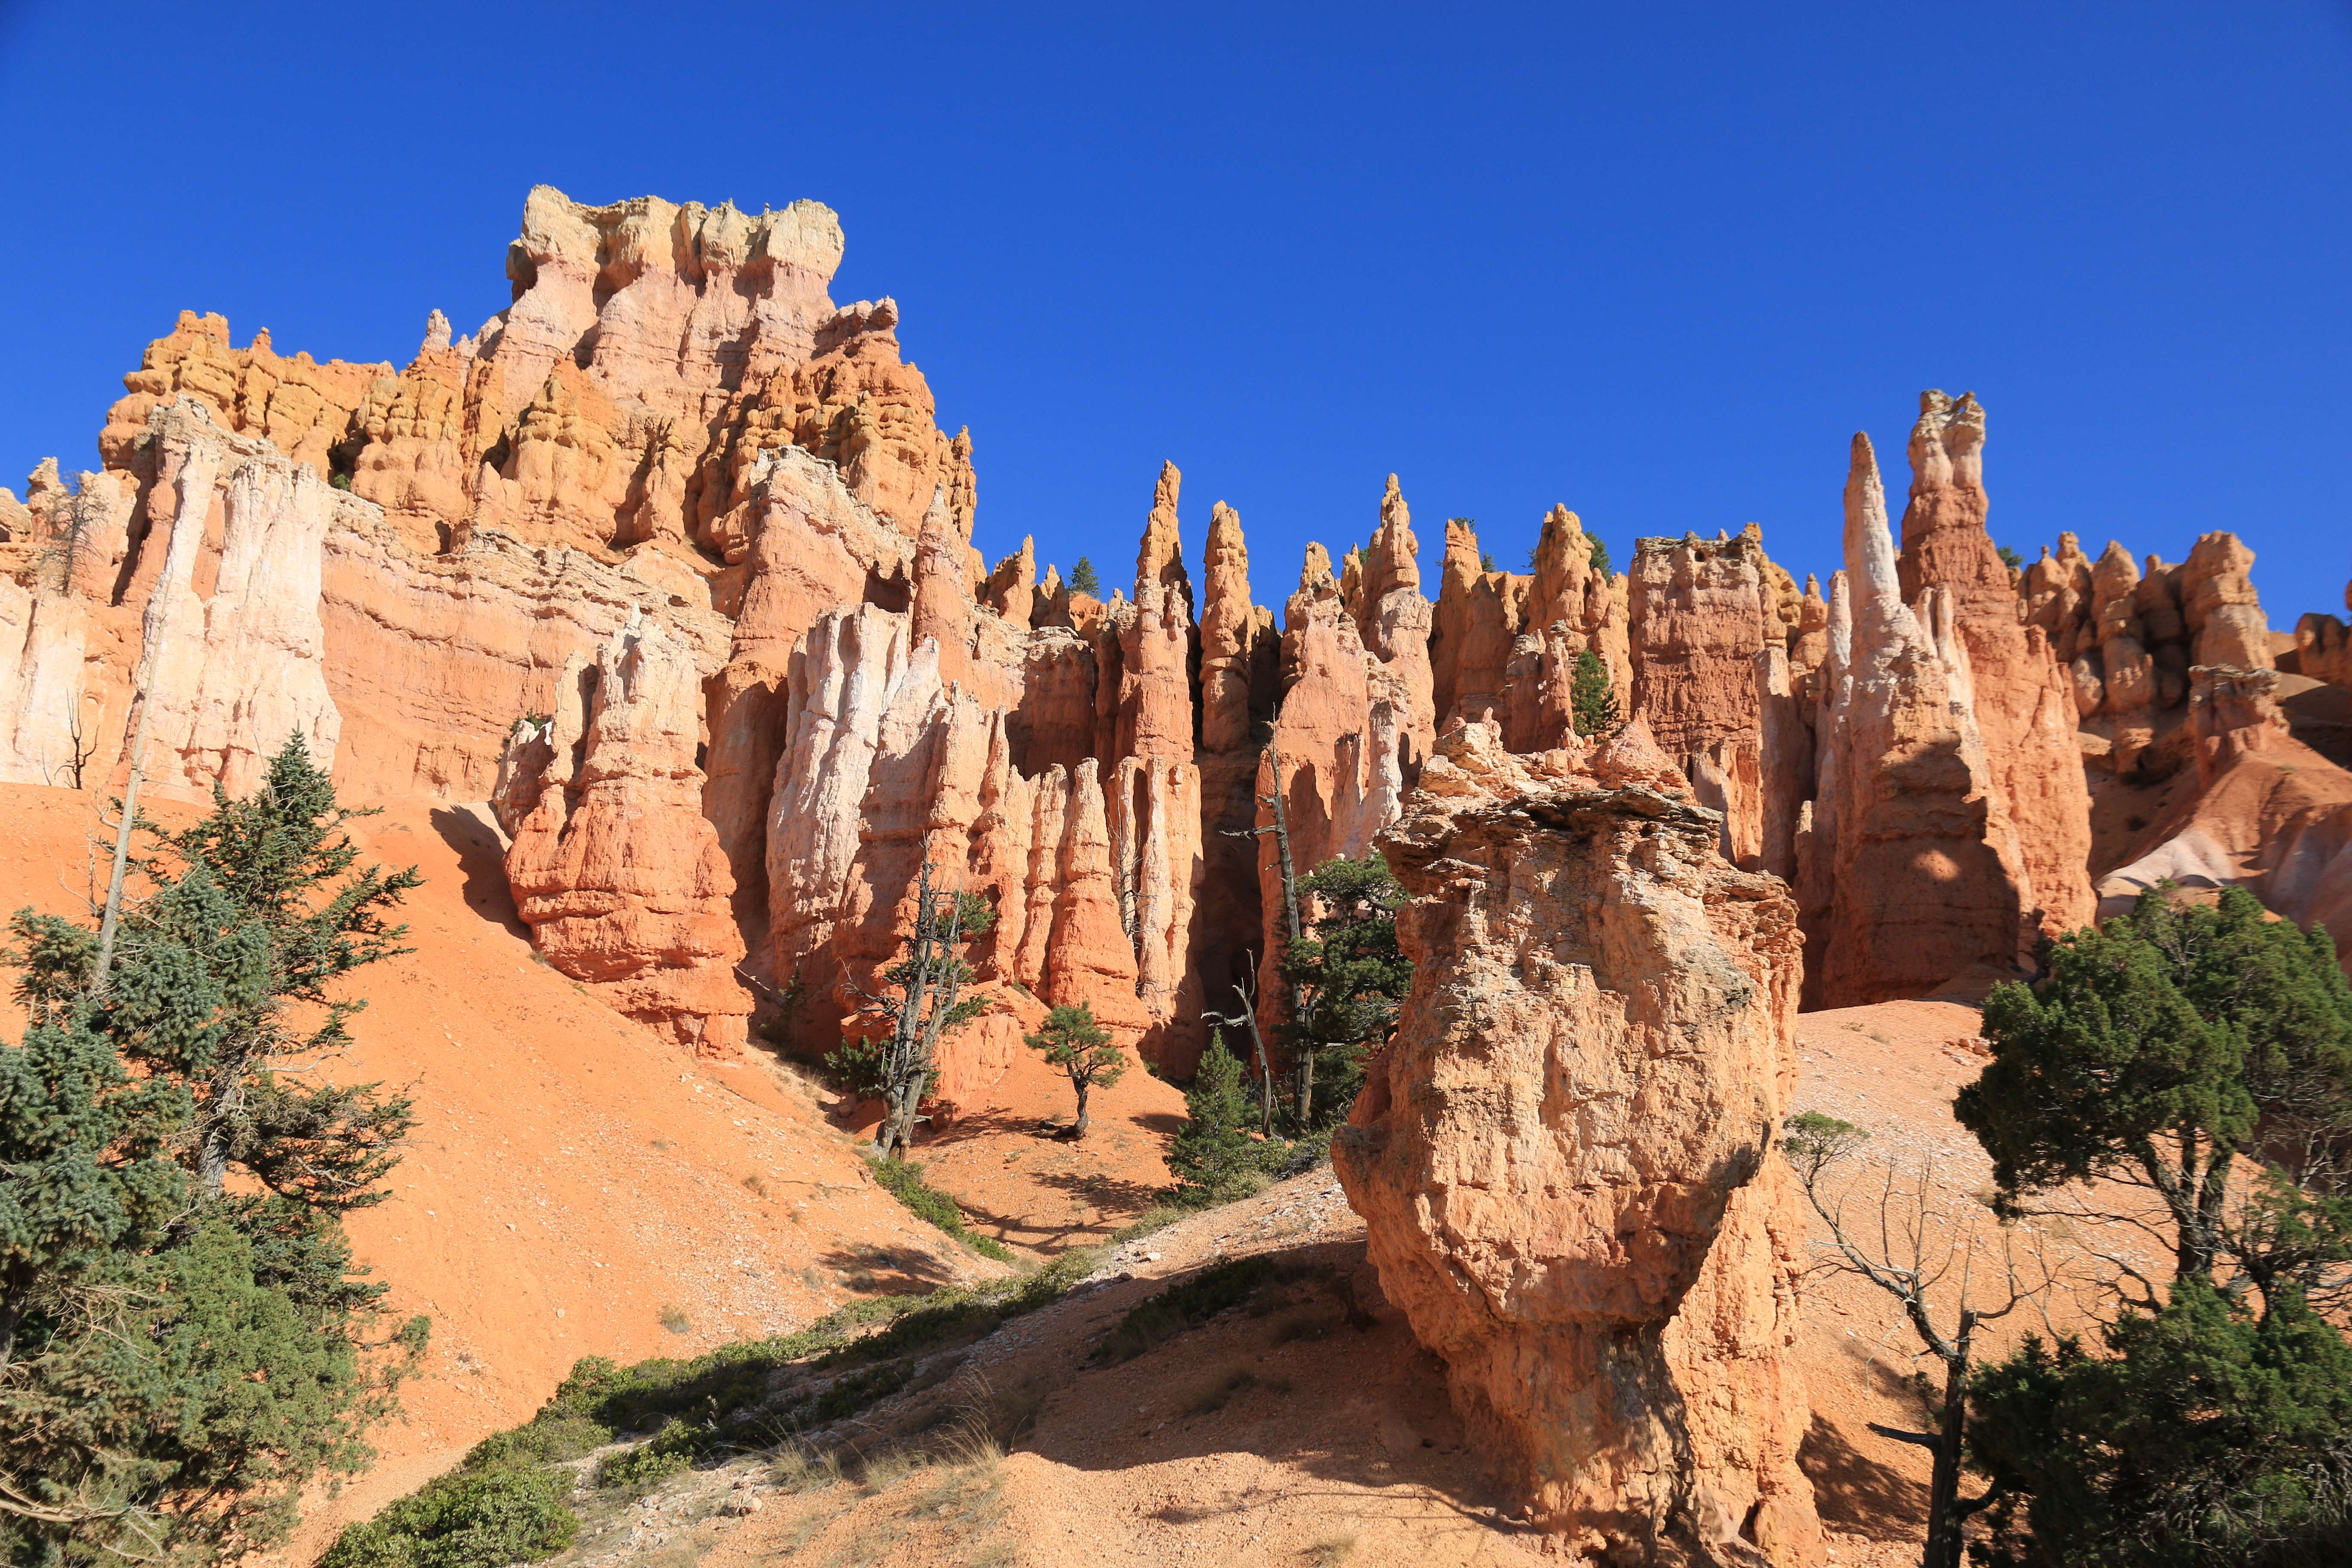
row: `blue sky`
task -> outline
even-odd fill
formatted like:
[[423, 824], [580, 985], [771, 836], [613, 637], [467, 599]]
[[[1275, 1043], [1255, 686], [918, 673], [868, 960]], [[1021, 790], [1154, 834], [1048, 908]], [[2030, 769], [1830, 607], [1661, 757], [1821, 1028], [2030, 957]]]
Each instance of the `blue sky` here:
[[1433, 569], [1448, 514], [1474, 515], [1496, 559], [1517, 565], [1553, 500], [1573, 507], [1626, 560], [1635, 535], [1763, 524], [1769, 550], [1800, 574], [1833, 568], [1847, 437], [1868, 429], [1902, 489], [1902, 441], [1922, 387], [1973, 388], [1989, 406], [1993, 534], [2029, 555], [2063, 528], [2177, 560], [2208, 529], [2246, 537], [2273, 626], [2342, 604], [2352, 542], [2352, 13], [2315, 0], [2248, 4], [1223, 7], [621, 6], [107, 6], [10, 1], [0, 7], [0, 116], [14, 240], [0, 254], [0, 480], [12, 484], [45, 453], [84, 466], [121, 376], [184, 307], [226, 313], [239, 344], [266, 325], [280, 351], [405, 363], [435, 306], [467, 331], [507, 302], [501, 258], [535, 181], [595, 202], [643, 194], [761, 206], [815, 196], [842, 213], [849, 247], [835, 298], [897, 297], [907, 351], [977, 445], [980, 542], [992, 558], [1032, 532], [1048, 560], [1091, 552], [1109, 584], [1125, 581], [1161, 458], [1185, 469], [1184, 535], [1195, 563], [1213, 498], [1241, 510], [1260, 602], [1280, 604], [1309, 537], [1339, 548], [1370, 531], [1385, 473], [1399, 472]]

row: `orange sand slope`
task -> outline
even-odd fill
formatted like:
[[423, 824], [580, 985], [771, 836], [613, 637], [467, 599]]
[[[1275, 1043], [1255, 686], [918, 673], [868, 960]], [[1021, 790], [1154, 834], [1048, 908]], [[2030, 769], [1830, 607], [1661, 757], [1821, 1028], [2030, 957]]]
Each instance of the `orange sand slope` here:
[[[846, 1298], [843, 1274], [870, 1275], [900, 1287], [999, 1272], [915, 1219], [868, 1178], [853, 1144], [765, 1063], [698, 1064], [614, 1014], [533, 955], [508, 897], [492, 829], [463, 808], [406, 801], [355, 827], [366, 854], [389, 864], [417, 864], [426, 879], [406, 908], [413, 952], [358, 975], [355, 989], [373, 1004], [354, 1023], [358, 1047], [331, 1068], [336, 1076], [409, 1086], [419, 1121], [387, 1202], [352, 1221], [359, 1258], [392, 1284], [393, 1306], [433, 1317], [433, 1345], [424, 1375], [405, 1394], [406, 1421], [377, 1437], [388, 1458], [446, 1451], [529, 1416], [581, 1354], [632, 1358], [690, 1351], [804, 1324]], [[0, 909], [78, 910], [98, 797], [26, 785], [3, 785], [0, 803]], [[189, 808], [159, 806], [150, 813], [173, 824], [192, 817]]]

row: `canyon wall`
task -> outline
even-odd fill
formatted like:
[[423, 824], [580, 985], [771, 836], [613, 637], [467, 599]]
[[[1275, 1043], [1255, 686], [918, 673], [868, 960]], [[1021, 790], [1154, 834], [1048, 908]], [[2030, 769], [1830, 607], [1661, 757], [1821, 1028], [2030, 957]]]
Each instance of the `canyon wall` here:
[[[1580, 666], [1692, 804], [1716, 813], [1723, 856], [1795, 887], [1812, 1005], [1916, 994], [2017, 969], [2039, 935], [2089, 918], [2095, 865], [2086, 784], [2200, 774], [2192, 669], [2267, 668], [2273, 649], [2237, 540], [2210, 534], [2179, 567], [2060, 545], [2016, 575], [1987, 533], [1983, 412], [1971, 396], [1923, 395], [1898, 549], [1857, 466], [1844, 574], [1800, 585], [1746, 529], [1638, 541], [1621, 573], [1564, 505], [1540, 519], [1525, 573], [1491, 569], [1468, 521], [1448, 521], [1432, 595], [1402, 487], [1390, 476], [1359, 548], [1310, 547], [1279, 613], [1256, 604], [1239, 514], [1212, 503], [1196, 583], [1184, 556], [1181, 474], [1164, 465], [1141, 511], [1136, 575], [1107, 596], [1074, 592], [1029, 540], [990, 567], [972, 544], [978, 496], [968, 435], [942, 431], [890, 300], [835, 306], [827, 291], [845, 243], [832, 213], [810, 202], [758, 214], [646, 198], [593, 207], [539, 187], [506, 259], [512, 304], [468, 335], [435, 311], [408, 365], [317, 362], [191, 312], [151, 345], [100, 432], [100, 470], [68, 486], [50, 463], [0, 513], [0, 775], [69, 784], [120, 778], [143, 651], [157, 650], [147, 702], [154, 787], [190, 796], [247, 786], [274, 746], [300, 732], [352, 796], [491, 800], [514, 844], [509, 868], [548, 958], [693, 1049], [731, 1049], [754, 1008], [766, 1035], [812, 1053], [873, 1022], [866, 996], [905, 936], [917, 870], [984, 896], [996, 922], [969, 951], [992, 1011], [954, 1047], [954, 1098], [972, 1100], [1044, 1005], [1081, 999], [1164, 1071], [1189, 1073], [1211, 1015], [1239, 1007], [1286, 933], [1280, 837], [1297, 871], [1372, 849], [1446, 732], [1488, 722], [1515, 754], [1575, 746]], [[2293, 654], [2306, 685], [2333, 678], [2344, 637], [2315, 616]], [[616, 822], [645, 825], [645, 862], [604, 841]]]

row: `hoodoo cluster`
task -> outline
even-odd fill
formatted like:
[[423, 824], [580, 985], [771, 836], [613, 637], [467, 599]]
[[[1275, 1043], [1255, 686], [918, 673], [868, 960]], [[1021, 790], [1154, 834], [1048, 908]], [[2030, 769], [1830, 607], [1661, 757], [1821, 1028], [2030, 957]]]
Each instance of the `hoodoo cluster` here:
[[[247, 790], [289, 733], [331, 762], [345, 796], [488, 801], [509, 841], [505, 872], [541, 953], [624, 1012], [701, 1054], [738, 1051], [756, 1015], [769, 1037], [808, 1052], [882, 1026], [870, 998], [909, 931], [919, 871], [985, 900], [994, 918], [967, 954], [985, 1011], [950, 1039], [935, 1096], [941, 1118], [978, 1101], [1052, 1005], [1085, 1002], [1121, 1042], [1181, 1079], [1206, 1043], [1204, 1017], [1245, 1005], [1284, 938], [1282, 868], [1385, 851], [1406, 886], [1415, 991], [1336, 1155], [1393, 1298], [1448, 1363], [1457, 1398], [1554, 1524], [1589, 1544], [1673, 1538], [1797, 1563], [1820, 1544], [1793, 1455], [1805, 1405], [1787, 1362], [1795, 1226], [1770, 1137], [1790, 1083], [1792, 1010], [1917, 995], [2020, 970], [2042, 939], [2159, 879], [2249, 885], [2283, 914], [2352, 934], [2352, 638], [2333, 616], [2271, 633], [2234, 536], [2209, 533], [2180, 564], [2084, 552], [2072, 533], [2018, 572], [1988, 534], [1984, 411], [1973, 397], [1923, 394], [1899, 526], [1865, 438], [1849, 455], [1843, 570], [1799, 584], [1746, 529], [1638, 541], [1618, 573], [1565, 506], [1541, 518], [1528, 573], [1491, 570], [1467, 521], [1448, 521], [1433, 599], [1397, 478], [1367, 502], [1368, 542], [1338, 557], [1312, 545], [1279, 612], [1257, 604], [1241, 517], [1213, 504], [1197, 586], [1186, 568], [1176, 467], [1156, 476], [1131, 582], [1098, 599], [1021, 547], [992, 565], [972, 545], [978, 496], [969, 436], [942, 432], [890, 300], [832, 303], [842, 230], [817, 203], [756, 214], [648, 198], [593, 207], [539, 187], [507, 259], [513, 303], [466, 337], [436, 311], [406, 367], [288, 356], [194, 313], [152, 344], [100, 434], [102, 468], [68, 486], [49, 462], [0, 512], [0, 779], [96, 788], [120, 781], [142, 731], [150, 786], [186, 797]], [[1578, 684], [1604, 678], [1622, 722], [1581, 735]]]

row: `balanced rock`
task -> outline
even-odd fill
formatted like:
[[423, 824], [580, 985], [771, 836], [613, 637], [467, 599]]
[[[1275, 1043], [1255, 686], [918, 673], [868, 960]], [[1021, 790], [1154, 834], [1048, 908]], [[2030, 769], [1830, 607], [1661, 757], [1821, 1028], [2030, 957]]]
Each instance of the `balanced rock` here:
[[1613, 784], [1573, 752], [1513, 758], [1486, 721], [1450, 731], [1380, 847], [1411, 897], [1398, 931], [1415, 973], [1398, 1029], [1334, 1145], [1334, 1166], [1367, 1231], [1383, 1291], [1445, 1363], [1453, 1401], [1488, 1458], [1570, 1552], [1602, 1561], [1814, 1563], [1822, 1552], [1811, 1487], [1796, 1462], [1808, 1407], [1792, 1354], [1803, 1222], [1774, 1140], [1795, 1074], [1794, 1021], [1801, 960], [1794, 906], [1778, 879], [1740, 872], [1721, 858], [1715, 815], [1633, 781]]

